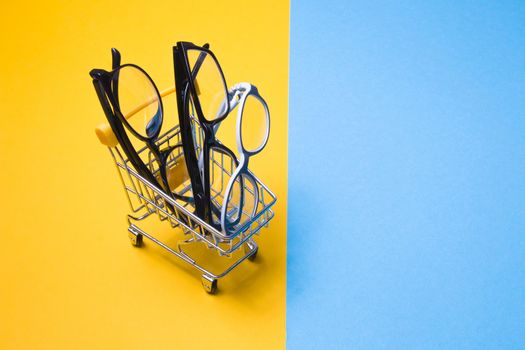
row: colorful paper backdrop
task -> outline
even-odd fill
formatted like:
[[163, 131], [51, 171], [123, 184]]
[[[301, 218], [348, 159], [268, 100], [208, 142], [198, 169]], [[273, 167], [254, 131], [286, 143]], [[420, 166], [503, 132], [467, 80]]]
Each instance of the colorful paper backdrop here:
[[287, 349], [525, 349], [525, 8], [522, 2], [506, 1], [485, 3], [462, 1], [399, 2], [337, 1], [293, 1], [291, 13], [289, 167], [289, 208], [287, 296]]
[[[0, 349], [236, 349], [266, 349], [285, 348], [285, 293], [287, 149], [287, 113], [289, 4], [285, 1], [269, 1], [258, 3], [145, 1], [50, 1], [4, 4], [1, 15], [2, 51], [0, 139], [0, 152], [3, 169], [0, 176], [3, 184], [0, 227]], [[88, 74], [93, 67], [110, 69], [110, 47], [120, 48], [124, 62], [136, 63], [147, 70], [161, 89], [173, 84], [172, 47], [179, 39], [201, 44], [209, 42], [220, 61], [229, 85], [242, 81], [254, 82], [272, 109], [272, 133], [267, 149], [251, 162], [252, 168], [278, 196], [275, 219], [260, 239], [260, 253], [256, 262], [242, 267], [219, 284], [220, 293], [212, 298], [202, 290], [199, 275], [147, 241], [143, 249], [133, 249], [128, 240], [125, 216], [128, 206], [108, 151], [98, 141], [93, 128], [105, 119]], [[173, 123], [177, 120], [173, 102], [166, 105], [166, 123]], [[220, 130], [232, 129], [233, 124], [224, 124]], [[170, 229], [161, 225], [162, 234]]]
[[[0, 349], [151, 349], [285, 349], [480, 349], [516, 349], [525, 348], [525, 257], [524, 221], [525, 175], [525, 7], [515, 0], [492, 3], [298, 1], [232, 2], [72, 2], [60, 1], [4, 4], [0, 22], [2, 49], [0, 140], [1, 180], [4, 185], [0, 222]], [[92, 67], [110, 68], [110, 47], [120, 48], [124, 60], [145, 67], [161, 89], [173, 84], [172, 46], [176, 41], [210, 42], [225, 71], [228, 84], [244, 81], [255, 82], [272, 110], [272, 131], [268, 148], [249, 165], [279, 195], [275, 220], [259, 240], [261, 247], [257, 262], [242, 267], [219, 284], [220, 293], [212, 297], [202, 291], [199, 275], [150, 243], [140, 250], [129, 246], [126, 230], [127, 203], [107, 150], [97, 141], [93, 129], [104, 118], [87, 74]], [[175, 122], [174, 101], [165, 108]], [[234, 130], [232, 117], [220, 129]], [[227, 131], [223, 137], [231, 144], [234, 135]]]

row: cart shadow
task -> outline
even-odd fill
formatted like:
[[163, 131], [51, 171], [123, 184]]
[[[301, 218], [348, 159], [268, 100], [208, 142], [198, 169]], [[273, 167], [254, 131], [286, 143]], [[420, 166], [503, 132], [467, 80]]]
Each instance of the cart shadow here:
[[[268, 264], [263, 254], [258, 252], [254, 261], [244, 261], [228, 274], [218, 280], [218, 289], [214, 296], [229, 295], [233, 296], [237, 299], [243, 295], [254, 292], [254, 285], [260, 285], [259, 280], [264, 271], [268, 269]], [[225, 269], [228, 265], [233, 263], [239, 256], [237, 255], [231, 258], [220, 256], [216, 251], [206, 248], [203, 243], [183, 245], [183, 250], [194, 260], [200, 265], [208, 269], [214, 273]], [[201, 285], [201, 278], [203, 273], [191, 265], [150, 241], [145, 239], [142, 245], [142, 249], [153, 258], [157, 258], [162, 259], [170, 264], [183, 271], [185, 275], [192, 277], [205, 295]], [[162, 233], [168, 233], [169, 237], [163, 239], [163, 243], [177, 251], [177, 243], [184, 237], [182, 233], [173, 234], [169, 229]]]

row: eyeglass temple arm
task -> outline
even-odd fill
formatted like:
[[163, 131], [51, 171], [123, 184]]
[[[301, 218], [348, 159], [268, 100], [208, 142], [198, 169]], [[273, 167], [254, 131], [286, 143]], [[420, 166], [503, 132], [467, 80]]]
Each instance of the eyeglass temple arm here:
[[120, 53], [116, 48], [112, 48], [111, 50], [112, 54], [112, 69], [115, 69], [119, 67], [121, 62], [121, 57]]
[[[191, 73], [192, 80], [196, 91], [197, 95], [200, 95], [200, 88], [198, 82], [195, 78], [203, 63], [206, 53], [202, 51], [199, 55]], [[207, 49], [209, 48], [209, 44], [207, 43], [203, 46], [206, 50]]]

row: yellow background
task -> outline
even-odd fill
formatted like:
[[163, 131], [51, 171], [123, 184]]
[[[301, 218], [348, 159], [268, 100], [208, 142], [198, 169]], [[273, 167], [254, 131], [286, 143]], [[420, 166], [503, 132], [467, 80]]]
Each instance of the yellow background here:
[[[192, 348], [267, 349], [283, 348], [285, 344], [285, 319], [287, 103], [289, 1], [276, 0], [259, 2], [175, 1], [156, 2], [148, 1], [53, 1], [37, 3], [10, 2], [2, 5], [0, 27], [2, 51], [1, 56], [0, 177], [2, 188], [0, 216], [0, 349], [116, 349], [123, 348], [188, 349]], [[272, 110], [272, 131], [267, 149], [249, 163], [253, 170], [278, 196], [275, 219], [259, 238], [260, 249], [256, 264], [246, 263], [219, 284], [220, 294], [211, 297], [202, 290], [199, 274], [150, 243], [140, 249], [133, 248], [128, 241], [125, 218], [128, 206], [108, 151], [98, 143], [93, 127], [105, 119], [88, 75], [90, 68], [110, 68], [110, 48], [114, 46], [121, 51], [124, 63], [136, 63], [148, 71], [161, 90], [173, 83], [172, 46], [179, 39], [202, 44], [208, 41], [220, 61], [229, 85], [241, 81], [255, 82]], [[166, 124], [177, 118], [172, 114], [165, 117]], [[159, 226], [165, 236], [171, 232], [164, 226]], [[221, 129], [232, 128], [230, 119]]]

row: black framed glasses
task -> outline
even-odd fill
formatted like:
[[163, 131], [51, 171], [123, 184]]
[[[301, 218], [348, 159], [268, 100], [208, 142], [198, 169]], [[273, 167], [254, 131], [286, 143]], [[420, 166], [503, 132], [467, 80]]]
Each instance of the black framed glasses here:
[[[184, 196], [173, 191], [170, 187], [167, 174], [168, 164], [178, 157], [181, 152], [181, 144], [160, 149], [156, 142], [161, 132], [163, 121], [163, 107], [161, 95], [151, 77], [139, 66], [132, 64], [120, 64], [120, 53], [114, 48], [112, 54], [113, 62], [111, 71], [100, 69], [93, 69], [90, 73], [98, 96], [107, 118], [117, 138], [128, 158], [139, 174], [156, 186], [162, 189], [174, 198], [188, 202], [194, 201], [192, 197]], [[126, 129], [136, 138], [146, 144], [155, 162], [148, 161], [149, 168], [139, 156], [128, 136]], [[172, 205], [167, 205], [172, 209]]]
[[[177, 100], [179, 112], [179, 122], [186, 163], [191, 182], [196, 213], [207, 222], [215, 227], [220, 228], [221, 203], [213, 199], [218, 197], [213, 195], [210, 180], [210, 174], [213, 169], [213, 156], [218, 154], [222, 157], [226, 157], [238, 167], [238, 161], [234, 153], [216, 139], [216, 131], [221, 122], [227, 117], [230, 110], [229, 102], [230, 98], [223, 72], [217, 59], [207, 44], [201, 47], [189, 42], [178, 42], [173, 49]], [[200, 144], [196, 144], [196, 127], [201, 128], [198, 132], [202, 133], [202, 140]], [[197, 118], [198, 126], [192, 121], [192, 117]], [[192, 111], [197, 116], [192, 116]], [[235, 224], [235, 221], [227, 224]]]

